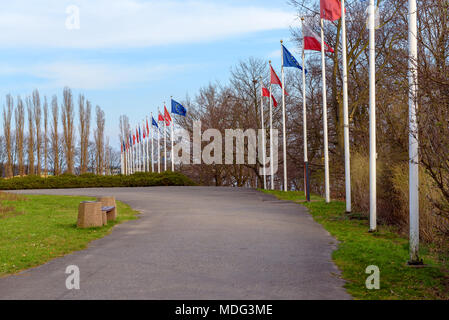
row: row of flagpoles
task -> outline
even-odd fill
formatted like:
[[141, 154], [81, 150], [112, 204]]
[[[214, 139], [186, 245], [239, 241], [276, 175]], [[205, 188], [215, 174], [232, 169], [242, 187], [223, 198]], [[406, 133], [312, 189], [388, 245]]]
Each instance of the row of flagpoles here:
[[[325, 52], [334, 52], [334, 49], [324, 42], [324, 20], [334, 21], [341, 18], [343, 90], [344, 155], [346, 212], [351, 212], [351, 192], [348, 101], [348, 74], [347, 70], [345, 0], [320, 0], [320, 26], [321, 36], [315, 33], [302, 17], [301, 24], [303, 37], [302, 56], [302, 67], [294, 57], [281, 42], [281, 77], [281, 82], [270, 63], [270, 87], [269, 91], [261, 85], [261, 116], [263, 147], [265, 147], [265, 134], [263, 114], [263, 97], [271, 97], [269, 106], [270, 122], [270, 159], [272, 159], [272, 105], [276, 107], [277, 103], [272, 94], [272, 84], [281, 86], [282, 96], [283, 157], [283, 190], [288, 191], [287, 176], [286, 143], [285, 96], [289, 94], [285, 91], [284, 67], [298, 68], [302, 71], [303, 111], [304, 166], [305, 174], [304, 189], [308, 200], [310, 201], [307, 144], [307, 124], [305, 76], [307, 72], [304, 66], [306, 50], [321, 52], [322, 74], [323, 135], [325, 201], [330, 203], [328, 140], [327, 115], [327, 98], [325, 63]], [[409, 0], [409, 27], [408, 32], [409, 48], [409, 165], [410, 237], [410, 264], [421, 263], [418, 256], [419, 242], [419, 210], [418, 143], [416, 117], [417, 107], [417, 13], [416, 0]], [[377, 231], [376, 192], [376, 131], [375, 86], [375, 7], [374, 0], [370, 0], [368, 25], [369, 33], [369, 120], [370, 152], [369, 161], [370, 215], [370, 232]], [[273, 176], [273, 161], [270, 161], [271, 189], [274, 189]], [[268, 187], [264, 174], [264, 188]], [[265, 165], [265, 152], [263, 148], [263, 161]]]
[[[174, 141], [174, 119], [172, 115], [186, 116], [186, 109], [179, 103], [171, 98], [171, 113], [164, 104], [164, 114], [158, 110], [157, 120], [155, 120], [151, 112], [150, 118], [151, 124], [149, 124], [148, 116], [144, 122], [143, 120], [141, 125], [137, 125], [134, 133], [134, 129], [127, 133], [121, 143], [121, 173], [127, 175], [137, 172], [156, 172], [155, 165], [157, 165], [157, 172], [161, 173], [161, 131], [162, 129], [163, 151], [163, 170], [167, 171], [167, 127], [170, 127], [171, 154], [170, 158], [171, 166], [171, 170], [174, 171], [174, 151], [173, 147]], [[154, 142], [157, 138], [156, 148], [155, 149]], [[156, 134], [154, 132], [155, 128]]]
[[[273, 106], [277, 108], [277, 102], [272, 93], [272, 84], [280, 86], [282, 93], [283, 163], [283, 190], [288, 191], [287, 175], [286, 138], [286, 119], [285, 98], [288, 94], [285, 89], [284, 67], [296, 68], [302, 71], [303, 110], [304, 168], [304, 189], [308, 200], [310, 201], [307, 137], [306, 84], [305, 51], [321, 51], [322, 73], [323, 137], [325, 201], [330, 203], [329, 162], [328, 146], [326, 73], [325, 58], [325, 52], [334, 52], [334, 49], [324, 42], [324, 20], [334, 21], [341, 18], [341, 32], [343, 76], [343, 115], [344, 137], [345, 189], [346, 212], [351, 212], [351, 188], [350, 165], [347, 64], [346, 43], [345, 0], [320, 0], [320, 27], [321, 35], [316, 34], [302, 17], [301, 22], [303, 37], [302, 66], [283, 44], [281, 39], [281, 81], [269, 61], [270, 85], [266, 90], [260, 78], [261, 90], [261, 113], [263, 168], [266, 169], [264, 106], [264, 97], [269, 97], [270, 167], [270, 188], [274, 190], [273, 135]], [[409, 0], [409, 83], [411, 88], [409, 102], [409, 156], [410, 174], [409, 178], [410, 212], [410, 262], [415, 263], [419, 262], [418, 254], [419, 238], [419, 206], [418, 183], [418, 147], [416, 117], [417, 101], [417, 41], [416, 0]], [[375, 11], [374, 0], [370, 0], [369, 5], [369, 92], [369, 113], [370, 153], [369, 161], [370, 175], [370, 232], [376, 231], [376, 155], [375, 84]], [[130, 132], [128, 141], [123, 141], [122, 150], [122, 172], [128, 174], [138, 171], [150, 171], [151, 160], [151, 171], [154, 172], [153, 140], [149, 127], [147, 118], [146, 129], [142, 140], [140, 128], [136, 129], [136, 135]], [[164, 170], [166, 170], [167, 157], [166, 152], [166, 132], [165, 127], [171, 126], [171, 164], [174, 171], [173, 152], [173, 119], [164, 105], [164, 115], [158, 112], [158, 118], [157, 122], [151, 115], [152, 127], [157, 128], [158, 135], [157, 164], [160, 173], [160, 137], [159, 122], [164, 123]], [[185, 116], [186, 110], [183, 106], [172, 99], [172, 114]], [[267, 187], [266, 170], [264, 171], [263, 180], [265, 190]], [[151, 157], [148, 151], [149, 138], [151, 142]], [[146, 140], [146, 148], [142, 147]]]

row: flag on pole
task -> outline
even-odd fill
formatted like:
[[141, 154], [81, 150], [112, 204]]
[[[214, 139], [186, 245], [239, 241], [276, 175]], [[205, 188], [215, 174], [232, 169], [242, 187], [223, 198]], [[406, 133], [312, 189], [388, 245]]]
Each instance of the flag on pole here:
[[[304, 23], [303, 23], [302, 27], [302, 31], [304, 39], [304, 50], [308, 50], [321, 51], [321, 37], [317, 34], [308, 26]], [[325, 46], [325, 51], [334, 53], [334, 50], [328, 44], [323, 41], [323, 42]]]
[[135, 145], [136, 141], [136, 137], [133, 133], [133, 145]]
[[160, 121], [164, 122], [165, 120], [162, 114], [159, 112], [158, 117], [158, 121]]
[[[283, 44], [282, 46], [284, 67], [294, 67], [299, 69], [302, 70], [302, 68], [296, 59], [288, 50]], [[307, 69], [305, 69], [305, 73], [307, 74]]]
[[147, 132], [146, 133], [149, 138], [149, 130], [148, 117], [146, 120], [146, 130]]
[[[282, 84], [279, 78], [275, 72], [272, 66], [270, 65], [271, 72], [270, 81], [271, 84], [276, 84], [280, 86], [282, 89]], [[285, 95], [289, 95], [288, 94], [285, 89], [284, 91]]]
[[160, 128], [158, 126], [158, 124], [155, 120], [153, 116], [152, 119], [152, 125], [156, 127], [156, 128]]
[[186, 108], [179, 103], [172, 99], [171, 102], [171, 111], [173, 114], [177, 114], [185, 117], [186, 115]]
[[142, 141], [142, 139], [141, 130], [140, 125], [138, 129], [139, 135], [138, 142], [141, 141]]
[[164, 114], [165, 124], [166, 126], [170, 126], [170, 124], [172, 120], [172, 119], [165, 105], [164, 106]]
[[342, 10], [341, 8], [341, 4], [340, 0], [320, 0], [320, 17], [323, 19], [333, 21], [340, 19]]
[[[270, 93], [269, 90], [264, 87], [262, 87], [262, 92], [264, 97], [270, 97]], [[277, 107], [278, 104], [273, 95], [271, 95], [271, 99], [272, 97], [274, 107]]]

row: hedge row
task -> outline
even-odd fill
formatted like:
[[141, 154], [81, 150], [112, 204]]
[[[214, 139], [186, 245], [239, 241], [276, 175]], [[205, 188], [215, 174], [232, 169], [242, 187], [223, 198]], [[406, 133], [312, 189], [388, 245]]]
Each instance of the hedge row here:
[[107, 176], [91, 174], [90, 173], [81, 175], [64, 174], [57, 176], [50, 176], [46, 178], [33, 175], [21, 177], [16, 177], [8, 179], [0, 178], [0, 190], [38, 189], [51, 189], [74, 188], [112, 187], [136, 187], [159, 186], [187, 186], [196, 185], [193, 181], [184, 175], [179, 173], [167, 171], [162, 173], [137, 173], [127, 176], [123, 175]]

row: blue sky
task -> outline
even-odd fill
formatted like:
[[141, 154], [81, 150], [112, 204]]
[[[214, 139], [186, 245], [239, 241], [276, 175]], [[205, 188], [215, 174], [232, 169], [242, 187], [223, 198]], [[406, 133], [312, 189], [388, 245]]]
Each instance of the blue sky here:
[[[118, 119], [121, 114], [127, 114], [134, 125], [154, 111], [172, 96], [180, 101], [188, 94], [193, 97], [200, 87], [216, 81], [226, 83], [229, 77], [229, 71], [239, 60], [254, 57], [272, 59], [279, 70], [280, 59], [279, 40], [283, 39], [292, 52], [299, 52], [292, 44], [289, 27], [298, 25], [294, 9], [284, 0], [273, 1], [261, 0], [222, 1], [212, 0], [183, 1], [179, 0], [162, 1], [126, 0], [41, 0], [35, 1], [18, 0], [0, 4], [0, 98], [3, 107], [6, 94], [26, 96], [35, 88], [49, 97], [56, 93], [60, 97], [64, 86], [70, 86], [75, 94], [83, 92], [94, 105], [100, 105], [106, 112], [106, 134], [117, 144]], [[74, 11], [66, 12], [69, 5], [75, 5], [79, 10], [79, 29], [68, 30], [65, 22]]]

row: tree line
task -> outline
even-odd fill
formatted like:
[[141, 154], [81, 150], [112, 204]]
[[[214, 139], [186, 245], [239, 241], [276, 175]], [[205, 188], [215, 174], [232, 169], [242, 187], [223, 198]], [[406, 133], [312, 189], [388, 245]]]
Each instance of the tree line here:
[[[30, 95], [23, 98], [19, 95], [15, 98], [10, 94], [6, 94], [6, 103], [3, 109], [3, 136], [0, 136], [0, 144], [5, 147], [0, 148], [0, 176], [8, 178], [15, 176], [36, 175], [40, 176], [59, 175], [64, 173], [73, 174], [93, 173], [98, 174], [115, 174], [120, 167], [120, 154], [109, 145], [109, 138], [105, 136], [105, 112], [97, 105], [95, 109], [95, 128], [91, 130], [92, 104], [82, 93], [75, 99], [70, 88], [66, 87], [63, 90], [62, 101], [59, 105], [56, 94], [49, 100], [46, 96], [42, 98], [37, 88]], [[78, 118], [75, 112], [78, 108]]]

